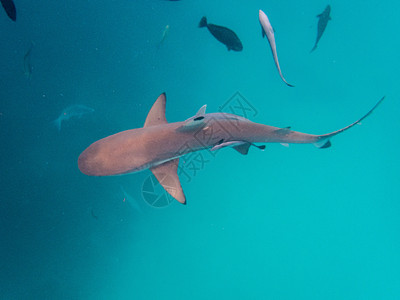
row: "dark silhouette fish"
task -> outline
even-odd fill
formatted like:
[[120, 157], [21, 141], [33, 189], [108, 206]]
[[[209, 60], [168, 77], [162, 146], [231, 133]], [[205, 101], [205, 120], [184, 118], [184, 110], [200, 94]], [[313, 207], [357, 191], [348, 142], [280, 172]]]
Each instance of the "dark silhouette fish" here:
[[24, 73], [27, 78], [30, 79], [32, 75], [33, 68], [31, 64], [31, 53], [34, 45], [32, 41], [28, 50], [24, 56]]
[[12, 0], [0, 0], [2, 5], [10, 19], [14, 21], [16, 21], [16, 8]]
[[217, 25], [207, 23], [207, 21], [206, 17], [203, 17], [200, 22], [199, 24], [199, 28], [206, 27], [207, 27], [210, 32], [216, 39], [222, 43], [227, 46], [228, 51], [232, 50], [237, 51], [242, 51], [243, 47], [241, 42], [237, 35], [231, 30], [225, 27]]
[[327, 5], [327, 6], [323, 12], [317, 16], [319, 19], [318, 24], [318, 28], [316, 41], [314, 46], [310, 52], [314, 51], [317, 47], [317, 45], [325, 30], [327, 26], [329, 20], [331, 20], [330, 13], [331, 9], [330, 5]]

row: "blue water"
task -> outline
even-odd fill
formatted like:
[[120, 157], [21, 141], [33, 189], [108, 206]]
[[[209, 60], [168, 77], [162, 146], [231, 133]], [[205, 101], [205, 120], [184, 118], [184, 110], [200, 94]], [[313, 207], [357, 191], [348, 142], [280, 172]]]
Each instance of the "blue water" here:
[[[151, 0], [123, 1], [38, 1], [15, 0], [18, 17], [14, 24], [0, 8], [0, 141], [0, 299], [400, 299], [400, 162], [398, 152], [400, 146], [398, 117], [400, 113], [398, 75], [400, 42], [398, 35], [400, 5], [394, 1], [383, 4], [378, 0], [331, 1], [332, 17], [315, 53], [309, 53], [316, 39], [317, 17], [328, 3], [319, 1], [172, 1]], [[265, 152], [254, 148], [245, 157], [230, 149], [221, 149], [215, 156], [203, 150], [200, 169], [181, 179], [188, 203], [185, 207], [175, 201], [161, 208], [148, 205], [142, 192], [150, 171], [124, 176], [98, 178], [82, 175], [77, 166], [77, 157], [91, 143], [113, 133], [142, 126], [152, 104], [161, 92], [167, 92], [167, 119], [171, 122], [190, 118], [204, 104], [208, 105], [207, 112], [216, 112], [239, 93], [254, 109], [248, 117], [255, 122], [316, 134], [328, 133], [348, 125], [363, 115], [385, 94], [387, 99], [362, 124], [332, 139], [332, 148], [320, 150], [310, 145], [267, 145]], [[212, 23], [229, 27], [240, 37], [244, 48], [242, 52], [229, 52], [204, 28], [196, 28], [203, 15]], [[266, 39], [262, 39], [258, 18], [258, 9], [265, 10], [274, 28], [279, 59], [285, 79], [297, 87], [288, 88], [279, 77]], [[64, 121], [59, 132], [53, 122], [65, 108], [77, 104], [93, 108], [93, 113]], [[31, 54], [32, 75], [24, 77], [24, 57], [32, 41], [34, 45]], [[169, 35], [159, 46], [165, 26], [170, 25]]]

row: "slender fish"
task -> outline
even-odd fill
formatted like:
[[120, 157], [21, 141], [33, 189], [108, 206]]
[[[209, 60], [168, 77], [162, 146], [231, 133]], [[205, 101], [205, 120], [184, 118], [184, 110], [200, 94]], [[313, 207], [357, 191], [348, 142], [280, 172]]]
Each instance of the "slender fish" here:
[[262, 35], [263, 37], [267, 36], [270, 46], [274, 60], [276, 66], [278, 70], [280, 76], [283, 81], [290, 87], [294, 87], [294, 85], [289, 84], [285, 79], [282, 74], [278, 59], [274, 34], [274, 31], [272, 27], [266, 14], [261, 10], [259, 10], [259, 19], [262, 29]]

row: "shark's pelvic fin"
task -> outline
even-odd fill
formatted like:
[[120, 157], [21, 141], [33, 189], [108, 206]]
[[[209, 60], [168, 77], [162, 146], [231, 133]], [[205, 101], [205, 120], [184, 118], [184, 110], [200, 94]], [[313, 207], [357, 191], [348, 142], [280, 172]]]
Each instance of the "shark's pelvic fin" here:
[[234, 149], [238, 152], [243, 155], [247, 155], [249, 151], [249, 149], [251, 145], [251, 143], [241, 143], [243, 144], [239, 144], [235, 146], [233, 146], [233, 150]]
[[168, 193], [174, 198], [182, 204], [186, 204], [186, 199], [181, 186], [177, 171], [179, 163], [179, 158], [177, 158], [166, 162], [160, 165], [153, 167], [150, 169], [159, 182]]
[[150, 110], [148, 114], [145, 122], [144, 127], [159, 125], [168, 123], [165, 115], [166, 111], [165, 106], [166, 108], [166, 94], [162, 93], [157, 99]]
[[264, 150], [265, 149], [265, 145], [259, 146], [249, 142], [245, 141], [233, 141], [223, 142], [223, 140], [221, 140], [218, 144], [211, 148], [211, 151], [213, 151], [226, 147], [231, 147], [243, 155], [247, 155], [249, 151], [250, 146], [253, 146], [259, 148], [260, 150]]

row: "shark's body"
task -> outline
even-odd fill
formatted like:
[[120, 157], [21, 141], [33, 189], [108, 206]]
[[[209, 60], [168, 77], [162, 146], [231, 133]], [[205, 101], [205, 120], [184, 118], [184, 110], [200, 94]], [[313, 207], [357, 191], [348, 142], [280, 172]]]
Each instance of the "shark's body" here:
[[225, 147], [232, 147], [242, 154], [247, 154], [250, 146], [263, 147], [254, 145], [254, 143], [311, 143], [320, 148], [326, 148], [330, 146], [329, 138], [348, 129], [361, 121], [371, 113], [383, 98], [363, 117], [350, 125], [332, 133], [321, 135], [314, 135], [293, 131], [288, 128], [281, 128], [255, 123], [241, 117], [232, 114], [218, 113], [205, 114], [205, 105], [201, 108], [195, 116], [182, 122], [167, 123], [165, 115], [166, 96], [162, 93], [152, 107], [147, 117], [144, 127], [125, 131], [104, 138], [92, 144], [79, 156], [78, 165], [82, 173], [93, 176], [105, 176], [132, 173], [146, 169], [150, 169], [167, 191], [181, 203], [187, 203], [182, 190], [177, 173], [179, 158], [188, 153], [206, 149], [216, 150]]
[[274, 60], [276, 66], [278, 71], [281, 78], [288, 86], [293, 87], [293, 85], [289, 84], [285, 79], [283, 76], [279, 63], [277, 54], [276, 45], [273, 27], [272, 26], [266, 14], [261, 10], [259, 10], [259, 21], [262, 28], [262, 37], [263, 37], [267, 36], [270, 46]]
[[327, 26], [329, 20], [331, 20], [330, 14], [331, 8], [328, 4], [324, 11], [316, 16], [320, 19], [318, 21], [318, 25], [317, 36], [316, 41], [311, 51], [309, 52], [313, 52], [317, 47], [318, 43], [324, 32]]

